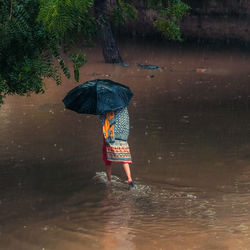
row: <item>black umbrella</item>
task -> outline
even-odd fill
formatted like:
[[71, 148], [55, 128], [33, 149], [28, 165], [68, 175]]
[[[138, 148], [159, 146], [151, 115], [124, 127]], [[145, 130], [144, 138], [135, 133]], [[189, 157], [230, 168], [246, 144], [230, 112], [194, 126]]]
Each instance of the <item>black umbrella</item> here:
[[80, 85], [73, 89], [67, 94], [63, 100], [66, 108], [75, 111], [79, 113], [92, 114], [98, 115], [99, 114], [103, 114], [109, 111], [113, 111], [127, 106], [132, 98], [133, 94], [130, 89], [130, 88], [122, 84], [114, 82], [114, 81], [106, 79], [95, 79], [97, 80], [88, 81]]

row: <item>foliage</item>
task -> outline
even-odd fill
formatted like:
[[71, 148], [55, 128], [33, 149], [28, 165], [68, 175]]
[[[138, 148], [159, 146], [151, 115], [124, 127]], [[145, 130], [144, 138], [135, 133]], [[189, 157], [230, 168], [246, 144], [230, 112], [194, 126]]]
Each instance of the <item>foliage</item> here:
[[[37, 21], [39, 11], [40, 1], [38, 0], [1, 0], [0, 7], [0, 86], [0, 106], [3, 101], [3, 96], [15, 94], [21, 95], [33, 93], [43, 93], [45, 85], [43, 81], [45, 77], [53, 78], [57, 84], [61, 84], [61, 77], [58, 69], [61, 68], [63, 72], [69, 79], [70, 73], [63, 60], [59, 52], [60, 46], [60, 39], [54, 34], [43, 27], [40, 21]], [[79, 68], [79, 63], [80, 59], [74, 60], [77, 63], [76, 72]], [[60, 1], [60, 3], [69, 1]], [[81, 2], [90, 2], [86, 0]]]
[[79, 82], [79, 68], [83, 66], [87, 61], [86, 55], [84, 53], [80, 52], [76, 53], [73, 53], [71, 56], [71, 60], [74, 64], [74, 75], [77, 82]]
[[54, 34], [58, 38], [62, 38], [70, 34], [71, 38], [73, 34], [77, 33], [78, 36], [83, 35], [89, 38], [95, 33], [96, 29], [96, 25], [94, 17], [90, 15], [89, 10], [93, 5], [93, 0], [40, 0], [40, 10], [38, 16], [38, 21], [42, 22], [43, 26], [50, 34]]
[[114, 24], [116, 27], [120, 25], [120, 24], [124, 24], [128, 21], [133, 21], [137, 19], [137, 11], [135, 7], [130, 4], [125, 2], [121, 0], [118, 0], [117, 3], [117, 7], [115, 7], [112, 11], [112, 20]]
[[[156, 11], [157, 15], [156, 19], [153, 24], [155, 28], [163, 34], [165, 38], [172, 40], [177, 40], [182, 41], [181, 36], [179, 22], [185, 15], [187, 15], [190, 8], [189, 6], [180, 0], [144, 0], [144, 4], [147, 9], [151, 9]], [[117, 7], [113, 9], [112, 14], [112, 20], [115, 26], [124, 24], [128, 21], [135, 21], [137, 18], [136, 1], [130, 1], [132, 0], [126, 2], [121, 0], [117, 0]]]
[[[22, 0], [16, 1], [2, 0], [0, 7], [0, 79], [0, 103], [2, 103], [4, 96], [8, 94], [20, 94], [18, 95], [28, 94], [32, 92], [39, 93], [44, 91], [44, 84], [42, 80], [43, 77], [51, 77], [55, 79], [58, 85], [60, 83], [60, 78], [55, 67], [54, 67], [51, 56], [52, 50], [57, 50], [57, 46], [53, 38], [48, 36], [41, 28], [39, 24], [35, 22], [39, 6], [39, 1], [33, 0]], [[48, 53], [42, 53], [46, 51]]]
[[[57, 84], [61, 84], [61, 78], [58, 70], [61, 68], [64, 74], [69, 78], [70, 73], [59, 52], [62, 44], [74, 44], [82, 37], [90, 43], [93, 37], [98, 32], [97, 27], [97, 20], [93, 14], [94, 0], [0, 0], [0, 91], [0, 105], [4, 96], [10, 94], [18, 94], [20, 95], [29, 94], [33, 92], [38, 93], [44, 92], [44, 77], [49, 77], [54, 78]], [[155, 10], [158, 14], [154, 26], [163, 33], [165, 37], [175, 40], [181, 40], [180, 29], [178, 23], [182, 17], [188, 13], [189, 6], [184, 3], [180, 0], [144, 0], [148, 7]], [[117, 0], [117, 5], [110, 13], [111, 19], [116, 26], [124, 24], [128, 21], [136, 20], [137, 16], [136, 4], [136, 0]], [[86, 56], [81, 52], [72, 54], [71, 59], [74, 64], [74, 75], [76, 80], [79, 81], [79, 69], [86, 61]]]
[[[172, 1], [168, 1], [168, 4], [166, 8], [162, 8], [158, 9], [159, 14], [158, 15], [158, 19], [154, 22], [154, 26], [167, 38], [171, 39], [172, 40], [177, 40], [181, 41], [180, 27], [178, 22], [186, 15], [187, 15], [190, 8], [187, 4], [184, 3], [180, 0], [170, 0]], [[163, 6], [159, 5], [157, 5], [161, 7]]]
[[[83, 36], [89, 40], [97, 34], [97, 21], [93, 15], [88, 11], [91, 7], [95, 8], [93, 0], [41, 0], [41, 5], [38, 20], [40, 20], [48, 31], [55, 35], [59, 38], [63, 38], [67, 41], [71, 40], [72, 42], [81, 36]], [[154, 9], [157, 13], [157, 17], [154, 23], [154, 27], [160, 31], [166, 38], [173, 40], [177, 40], [181, 41], [179, 22], [184, 16], [188, 14], [190, 7], [180, 0], [144, 0], [144, 4], [149, 9]], [[112, 23], [117, 27], [124, 24], [128, 21], [134, 21], [138, 18], [135, 0], [116, 0], [116, 6], [110, 12]]]

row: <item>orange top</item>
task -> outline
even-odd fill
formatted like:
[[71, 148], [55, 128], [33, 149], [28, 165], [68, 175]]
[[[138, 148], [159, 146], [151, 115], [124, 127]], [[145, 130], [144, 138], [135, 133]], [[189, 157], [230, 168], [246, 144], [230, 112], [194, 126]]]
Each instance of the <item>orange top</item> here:
[[115, 115], [114, 116], [114, 111], [110, 111], [112, 112], [107, 112], [106, 114], [106, 118], [103, 125], [103, 133], [105, 140], [109, 137], [112, 139], [110, 140], [114, 139], [114, 125], [109, 125], [111, 124], [111, 120], [114, 119]]

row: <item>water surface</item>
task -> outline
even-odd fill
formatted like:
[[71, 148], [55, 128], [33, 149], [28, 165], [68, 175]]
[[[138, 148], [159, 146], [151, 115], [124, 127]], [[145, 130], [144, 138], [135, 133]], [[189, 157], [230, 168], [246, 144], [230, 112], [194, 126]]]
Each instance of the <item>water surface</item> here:
[[[132, 172], [138, 188], [128, 192], [125, 176], [120, 165], [113, 166], [113, 180], [110, 185], [106, 181], [101, 153], [102, 140], [100, 123], [97, 117], [89, 115], [81, 115], [65, 110], [61, 100], [77, 84], [64, 78], [63, 85], [58, 87], [51, 80], [47, 80], [47, 94], [28, 97], [11, 96], [7, 98], [0, 111], [0, 156], [0, 249], [34, 250], [39, 249], [63, 250], [94, 249], [209, 249], [250, 249], [250, 204], [249, 200], [250, 188], [250, 133], [249, 102], [250, 98], [249, 83], [250, 77], [249, 62], [249, 53], [236, 49], [210, 49], [133, 43], [122, 43], [119, 48], [128, 67], [104, 64], [100, 48], [84, 48], [89, 62], [81, 69], [81, 82], [98, 78], [108, 78], [129, 85], [135, 95], [129, 107], [131, 127], [129, 141], [133, 159]], [[152, 71], [139, 68], [137, 63], [159, 65], [160, 69]]]

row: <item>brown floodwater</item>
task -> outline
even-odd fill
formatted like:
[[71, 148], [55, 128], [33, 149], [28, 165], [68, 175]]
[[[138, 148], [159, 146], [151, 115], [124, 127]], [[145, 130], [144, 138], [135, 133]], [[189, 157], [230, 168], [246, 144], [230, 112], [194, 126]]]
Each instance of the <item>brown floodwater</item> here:
[[[125, 175], [119, 164], [113, 166], [113, 180], [111, 185], [107, 184], [102, 159], [102, 140], [100, 123], [98, 117], [89, 115], [80, 115], [65, 109], [62, 100], [68, 91], [77, 85], [74, 81], [63, 78], [63, 84], [57, 87], [52, 80], [46, 80], [47, 88], [46, 94], [27, 97], [11, 96], [5, 99], [5, 103], [0, 110], [0, 249], [17, 250], [142, 249], [170, 249], [233, 250], [250, 249], [250, 117], [249, 113], [250, 95], [250, 53], [238, 48], [206, 48], [184, 45], [153, 44], [144, 42], [129, 41], [120, 44], [120, 51], [128, 67], [104, 64], [100, 47], [83, 48], [88, 58], [88, 62], [81, 70], [81, 82], [98, 78], [108, 78], [128, 85], [135, 94], [129, 106], [131, 130], [129, 140], [133, 159], [132, 173], [137, 185], [137, 190], [128, 191]], [[162, 67], [156, 71], [138, 68], [138, 64], [155, 64]]]

